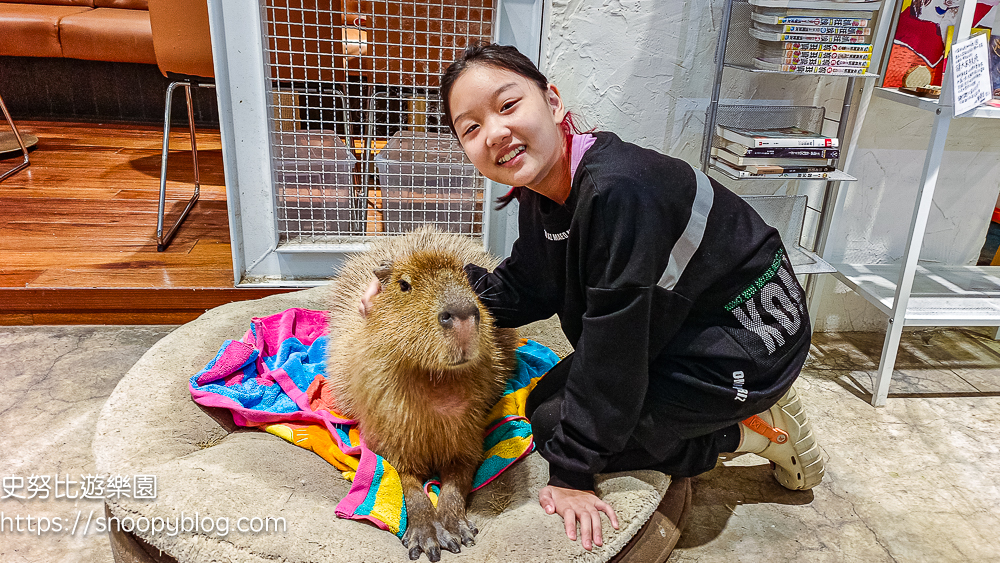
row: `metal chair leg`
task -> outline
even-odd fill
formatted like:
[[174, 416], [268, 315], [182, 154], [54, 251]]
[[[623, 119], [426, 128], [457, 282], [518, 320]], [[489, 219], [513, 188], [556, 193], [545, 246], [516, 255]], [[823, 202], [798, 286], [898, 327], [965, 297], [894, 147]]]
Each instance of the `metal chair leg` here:
[[[167, 89], [166, 96], [163, 145], [162, 151], [159, 201], [157, 221], [157, 252], [165, 251], [179, 228], [200, 196], [200, 179], [191, 91], [191, 87], [199, 85], [190, 82], [178, 81], [170, 84]], [[195, 187], [194, 192], [180, 216], [167, 233], [163, 234], [168, 157], [169, 151], [169, 140], [173, 91], [179, 84], [185, 87], [191, 149], [193, 159]]]
[[0, 174], [0, 182], [30, 165], [28, 151], [3, 101], [2, 97], [0, 97], [0, 107], [8, 124], [11, 128], [23, 154], [23, 161], [10, 170]]

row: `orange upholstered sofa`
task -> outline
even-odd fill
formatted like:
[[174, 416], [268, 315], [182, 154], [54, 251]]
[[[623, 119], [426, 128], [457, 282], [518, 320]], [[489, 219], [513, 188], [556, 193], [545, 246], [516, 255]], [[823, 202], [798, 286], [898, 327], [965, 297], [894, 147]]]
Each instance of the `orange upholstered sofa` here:
[[116, 62], [156, 64], [147, 0], [0, 0], [0, 56], [52, 57]]

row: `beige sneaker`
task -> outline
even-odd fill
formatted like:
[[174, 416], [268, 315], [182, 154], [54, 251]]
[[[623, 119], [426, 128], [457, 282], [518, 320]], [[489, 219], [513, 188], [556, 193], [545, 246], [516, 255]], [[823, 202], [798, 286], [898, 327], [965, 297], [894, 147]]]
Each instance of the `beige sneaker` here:
[[813, 488], [820, 483], [825, 472], [825, 468], [821, 453], [798, 395], [793, 385], [769, 410], [744, 420], [742, 424], [749, 430], [767, 439], [766, 444], [757, 437], [748, 441], [745, 431], [743, 443], [753, 449], [740, 449], [750, 451], [770, 460], [773, 473], [781, 485], [792, 490], [804, 490]]

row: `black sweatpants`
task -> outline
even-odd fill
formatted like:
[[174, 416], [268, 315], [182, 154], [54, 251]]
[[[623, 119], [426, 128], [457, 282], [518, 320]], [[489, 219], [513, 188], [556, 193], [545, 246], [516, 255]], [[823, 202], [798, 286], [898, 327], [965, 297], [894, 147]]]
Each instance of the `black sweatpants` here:
[[[670, 428], [657, 435], [657, 443], [652, 448], [634, 435], [627, 441], [625, 449], [610, 459], [602, 472], [610, 472], [649, 469], [660, 471], [675, 477], [691, 477], [715, 468], [719, 454], [736, 451], [740, 441], [739, 421], [750, 414], [762, 412], [772, 406], [792, 384], [805, 360], [809, 346], [809, 333], [805, 332], [787, 364], [773, 375], [776, 381], [788, 381], [777, 394], [756, 404], [734, 403], [732, 412], [724, 412], [717, 403], [702, 413], [686, 412], [683, 419], [671, 419], [669, 406], [656, 416], [659, 423]], [[540, 380], [527, 399], [526, 414], [531, 423], [535, 442], [540, 447], [551, 439], [562, 417], [562, 411], [568, 404], [563, 401], [566, 381], [573, 361], [572, 353], [556, 365]], [[650, 449], [661, 453], [654, 455]]]

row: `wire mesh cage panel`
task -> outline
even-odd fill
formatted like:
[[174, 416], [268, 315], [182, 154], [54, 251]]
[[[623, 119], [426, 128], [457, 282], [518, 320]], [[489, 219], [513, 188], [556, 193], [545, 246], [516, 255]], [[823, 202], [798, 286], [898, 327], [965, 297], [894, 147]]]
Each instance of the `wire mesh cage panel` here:
[[816, 133], [821, 132], [826, 108], [810, 106], [763, 106], [741, 105], [719, 105], [716, 122], [720, 126], [740, 129], [755, 130], [794, 127]]
[[427, 222], [452, 231], [475, 235], [482, 233], [484, 182], [443, 123], [439, 93], [440, 75], [469, 43], [492, 40], [494, 0], [263, 0], [261, 6], [267, 72], [272, 164], [280, 243], [342, 242], [410, 230]]
[[320, 130], [307, 131], [281, 131], [273, 133], [275, 183], [279, 188], [278, 198], [279, 206], [278, 222], [279, 232], [283, 234], [295, 233], [299, 236], [320, 237], [330, 234], [341, 235], [360, 231], [363, 219], [355, 210], [361, 207], [353, 205], [358, 198], [353, 189], [353, 180], [356, 158], [338, 135]]
[[435, 224], [454, 232], [476, 234], [482, 221], [482, 182], [460, 149], [456, 150], [451, 133], [401, 130], [394, 134], [384, 149], [374, 157], [382, 198], [382, 208], [384, 231], [392, 233], [403, 232], [417, 225], [426, 223]]
[[758, 55], [759, 45], [758, 40], [752, 37], [749, 32], [752, 25], [751, 20], [752, 7], [746, 0], [733, 0], [731, 7], [730, 26], [725, 51], [725, 64], [750, 69], [754, 68], [754, 58]]

